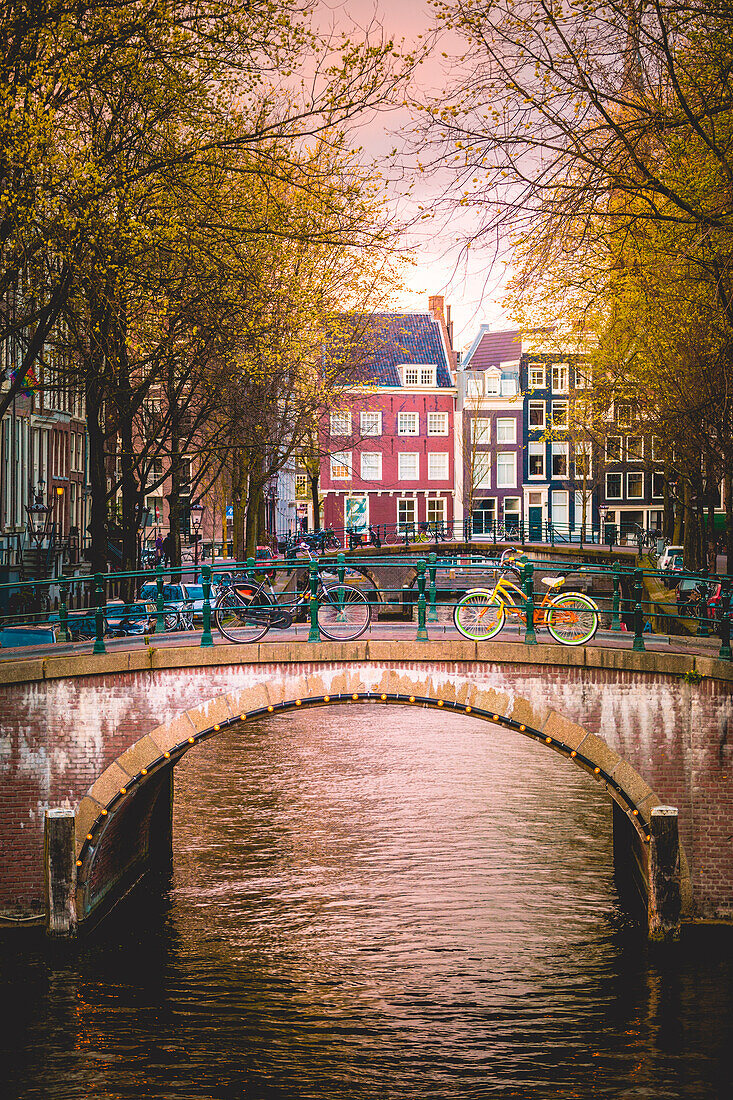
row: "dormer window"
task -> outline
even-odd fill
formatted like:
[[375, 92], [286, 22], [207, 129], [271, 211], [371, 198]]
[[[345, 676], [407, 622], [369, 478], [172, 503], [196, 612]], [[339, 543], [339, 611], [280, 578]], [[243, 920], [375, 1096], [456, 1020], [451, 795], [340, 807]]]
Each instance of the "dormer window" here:
[[486, 386], [486, 394], [492, 396], [498, 396], [501, 391], [501, 376], [499, 372], [489, 370], [485, 372]]
[[435, 387], [436, 383], [436, 367], [433, 365], [421, 365], [415, 366], [411, 365], [402, 367], [403, 377], [403, 385], [407, 387], [417, 386], [426, 387]]

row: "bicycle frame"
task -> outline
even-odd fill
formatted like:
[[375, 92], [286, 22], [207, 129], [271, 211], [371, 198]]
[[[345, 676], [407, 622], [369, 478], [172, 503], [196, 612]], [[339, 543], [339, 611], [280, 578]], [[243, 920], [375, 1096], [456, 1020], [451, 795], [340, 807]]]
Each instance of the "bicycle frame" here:
[[[520, 586], [503, 575], [498, 580], [491, 593], [491, 599], [497, 598], [503, 605], [506, 612], [510, 612], [523, 617], [526, 613], [526, 597]], [[561, 586], [557, 585], [546, 592], [540, 604], [535, 606], [533, 620], [535, 625], [542, 625], [546, 620], [547, 609], [551, 604], [552, 595], [556, 593]], [[517, 604], [514, 599], [515, 593], [522, 603]]]

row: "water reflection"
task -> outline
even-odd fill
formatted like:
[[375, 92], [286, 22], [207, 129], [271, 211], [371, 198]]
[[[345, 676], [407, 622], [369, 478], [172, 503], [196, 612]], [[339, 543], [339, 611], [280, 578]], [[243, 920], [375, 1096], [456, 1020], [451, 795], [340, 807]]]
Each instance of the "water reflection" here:
[[178, 768], [175, 822], [177, 849], [173, 875], [107, 924], [92, 943], [51, 958], [45, 945], [1, 956], [0, 996], [13, 1007], [0, 1043], [9, 1095], [27, 1097], [303, 1098], [578, 1097], [712, 1097], [728, 1095], [733, 1017], [733, 947], [727, 931], [688, 934], [680, 950], [651, 954], [617, 907], [611, 867], [610, 812], [599, 788], [569, 762], [514, 734], [461, 716], [368, 705], [281, 716], [197, 747]]

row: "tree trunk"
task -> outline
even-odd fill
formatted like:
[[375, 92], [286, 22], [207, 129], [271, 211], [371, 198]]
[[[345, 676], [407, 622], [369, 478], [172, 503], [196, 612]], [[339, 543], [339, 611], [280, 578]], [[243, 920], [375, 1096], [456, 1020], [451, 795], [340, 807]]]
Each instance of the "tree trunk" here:
[[733, 476], [729, 471], [725, 476], [726, 529], [726, 571], [728, 575], [733, 575]]
[[88, 439], [88, 475], [91, 493], [89, 526], [90, 542], [89, 556], [93, 572], [105, 572], [107, 568], [107, 482], [105, 462], [104, 433], [101, 421], [102, 412], [101, 391], [98, 383], [100, 375], [93, 370], [88, 370], [85, 382], [85, 393]]
[[318, 470], [314, 473], [308, 472], [311, 499], [313, 514], [313, 530], [319, 530], [321, 525], [320, 514], [319, 487], [319, 481], [320, 471]]

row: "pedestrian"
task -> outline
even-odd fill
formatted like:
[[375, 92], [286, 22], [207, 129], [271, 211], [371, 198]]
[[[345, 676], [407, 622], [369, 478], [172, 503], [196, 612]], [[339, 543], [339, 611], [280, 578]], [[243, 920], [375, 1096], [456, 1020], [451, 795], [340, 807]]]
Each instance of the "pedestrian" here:
[[162, 561], [164, 550], [163, 540], [159, 532], [155, 539], [154, 545], [155, 549], [155, 562], [158, 566]]
[[174, 539], [172, 534], [170, 531], [162, 542], [162, 550], [164, 558], [164, 565], [168, 566], [172, 563], [174, 552]]

